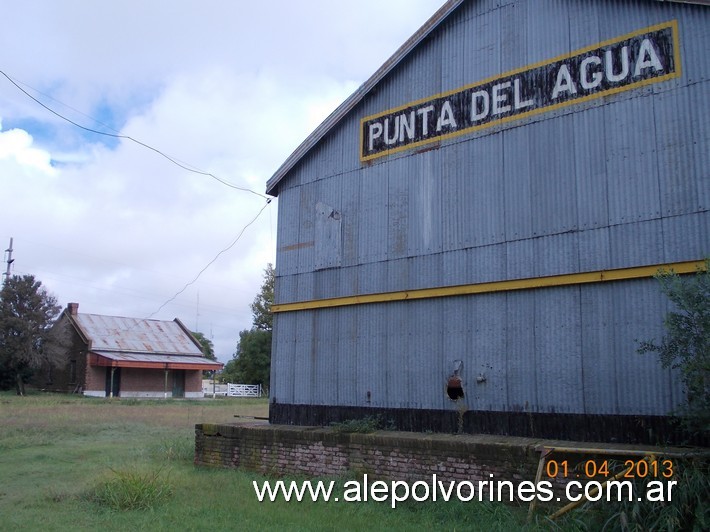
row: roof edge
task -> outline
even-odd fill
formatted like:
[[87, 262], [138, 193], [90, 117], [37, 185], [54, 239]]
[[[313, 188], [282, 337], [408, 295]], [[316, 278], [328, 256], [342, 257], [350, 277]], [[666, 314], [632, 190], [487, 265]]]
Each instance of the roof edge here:
[[378, 70], [326, 118], [296, 149], [286, 160], [266, 183], [266, 194], [277, 196], [276, 187], [289, 171], [348, 113], [363, 99], [365, 95], [391, 71], [454, 10], [465, 0], [449, 0], [433, 14]]
[[[438, 10], [366, 81], [338, 107], [307, 137], [285, 161], [266, 183], [266, 193], [273, 196], [278, 196], [277, 187], [281, 181], [310, 150], [350, 111], [369, 93], [371, 89], [399, 64], [401, 60], [405, 57], [465, 0], [450, 0]], [[652, 0], [661, 3], [674, 3], [710, 6], [710, 0]]]
[[67, 320], [70, 325], [75, 331], [82, 341], [86, 344], [88, 349], [91, 349], [92, 344], [92, 340], [84, 330], [76, 318], [78, 316], [75, 314], [71, 314], [70, 310], [67, 307], [62, 313], [57, 321], [57, 325], [60, 320]]
[[191, 331], [176, 317], [173, 321], [178, 324], [178, 325], [187, 335], [200, 352], [204, 355], [201, 344], [195, 337]]
[[[93, 366], [120, 367], [142, 369], [183, 370], [210, 371], [222, 369], [224, 365], [223, 363], [209, 360], [204, 357], [184, 356], [176, 356], [179, 360], [167, 360], [163, 361], [155, 360], [123, 360], [119, 358], [112, 358], [112, 355], [118, 355], [121, 353], [115, 353], [99, 350], [89, 352], [89, 364]], [[197, 359], [194, 361], [185, 361], [190, 358]], [[150, 352], [145, 355], [155, 355]]]

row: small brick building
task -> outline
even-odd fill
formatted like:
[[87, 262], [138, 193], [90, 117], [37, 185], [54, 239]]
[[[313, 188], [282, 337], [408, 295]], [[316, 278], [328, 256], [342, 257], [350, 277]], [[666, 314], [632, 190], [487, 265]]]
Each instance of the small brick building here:
[[191, 398], [202, 397], [202, 370], [220, 370], [223, 364], [204, 358], [199, 343], [179, 320], [167, 321], [118, 317], [78, 313], [78, 303], [70, 303], [54, 326], [66, 328], [66, 364], [51, 368], [36, 377], [36, 385], [49, 390], [83, 393], [88, 396], [103, 397], [164, 398], [179, 397]]

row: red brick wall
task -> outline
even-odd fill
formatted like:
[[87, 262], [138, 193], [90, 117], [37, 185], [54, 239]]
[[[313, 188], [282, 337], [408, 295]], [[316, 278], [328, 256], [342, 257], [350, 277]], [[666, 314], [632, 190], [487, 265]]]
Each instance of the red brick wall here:
[[[123, 368], [121, 375], [121, 391], [134, 392], [142, 391], [165, 392], [165, 371], [161, 369], [153, 369]], [[202, 388], [202, 382], [201, 371], [191, 371], [185, 370], [185, 392], [201, 392]], [[173, 386], [173, 370], [168, 370], [167, 391], [171, 397]]]
[[[165, 381], [165, 370], [161, 369], [121, 368], [120, 385], [118, 396], [129, 397], [145, 397], [164, 398], [167, 390], [167, 397], [172, 397], [173, 385], [173, 370], [169, 370], [166, 388]], [[89, 395], [104, 397], [105, 391], [106, 367], [86, 366], [86, 384], [85, 391]], [[190, 393], [202, 395], [202, 372], [198, 370], [192, 371], [185, 370], [185, 395]]]
[[202, 388], [201, 371], [175, 370], [168, 370], [166, 386], [165, 370], [161, 369], [129, 368], [122, 368], [121, 372], [119, 397], [147, 397], [160, 398], [173, 396], [173, 383], [175, 371], [185, 371], [185, 396], [191, 393], [202, 395]]
[[185, 370], [185, 392], [202, 392], [202, 371], [191, 371]]
[[241, 425], [223, 425], [204, 424], [196, 426], [195, 465], [238, 467], [268, 475], [338, 476], [350, 472], [404, 480], [431, 480], [431, 474], [446, 480], [489, 481], [492, 473], [497, 480], [534, 481], [540, 455], [534, 448], [536, 441], [512, 438], [502, 443], [499, 437], [483, 435], [478, 436], [395, 432], [379, 432], [371, 434], [339, 433], [327, 428], [307, 428], [261, 424]]
[[106, 367], [100, 367], [92, 366], [88, 363], [89, 355], [86, 355], [86, 363], [85, 380], [84, 393], [88, 395], [97, 396], [105, 396], [106, 380]]
[[[120, 392], [157, 392], [164, 393], [166, 388], [165, 383], [165, 371], [161, 369], [122, 368], [121, 373]], [[167, 383], [167, 393], [171, 397], [173, 383], [171, 374], [169, 372]]]

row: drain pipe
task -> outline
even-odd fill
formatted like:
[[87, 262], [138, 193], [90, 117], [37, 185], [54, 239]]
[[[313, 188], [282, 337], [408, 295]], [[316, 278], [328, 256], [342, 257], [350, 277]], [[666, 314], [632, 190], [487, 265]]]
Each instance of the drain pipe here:
[[115, 370], [116, 368], [112, 366], [111, 368], [110, 385], [110, 389], [109, 398], [113, 398], [114, 396], [113, 383], [114, 385], [114, 376]]

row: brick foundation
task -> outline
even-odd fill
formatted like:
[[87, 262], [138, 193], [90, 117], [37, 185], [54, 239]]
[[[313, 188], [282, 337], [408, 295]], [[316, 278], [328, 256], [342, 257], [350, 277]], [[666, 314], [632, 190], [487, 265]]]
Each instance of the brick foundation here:
[[196, 426], [195, 463], [199, 465], [229, 467], [238, 467], [268, 475], [300, 475], [315, 476], [342, 475], [348, 473], [369, 474], [375, 477], [409, 480], [430, 480], [432, 474], [451, 480], [489, 480], [491, 476], [513, 480], [534, 480], [540, 454], [534, 448], [534, 441], [520, 438], [502, 442], [499, 438], [487, 436], [462, 436], [438, 434], [422, 434], [380, 431], [372, 434], [340, 433], [327, 428], [321, 429], [260, 424], [238, 425], [201, 424]]
[[[658, 455], [682, 456], [692, 449], [683, 448], [613, 444], [595, 444], [595, 454], [563, 450], [588, 447], [585, 443], [508, 436], [397, 432], [383, 431], [367, 434], [337, 432], [330, 428], [288, 426], [254, 423], [228, 425], [206, 424], [196, 425], [195, 464], [214, 467], [239, 468], [271, 476], [304, 476], [311, 477], [365, 475], [370, 479], [432, 482], [433, 475], [443, 482], [463, 482], [511, 481], [514, 486], [523, 481], [535, 482], [542, 448], [556, 448], [547, 458], [559, 464], [564, 460], [569, 464], [569, 475], [550, 478], [544, 473], [539, 480], [550, 482], [557, 501], [562, 500], [564, 486], [571, 480], [591, 480], [583, 474], [585, 463], [600, 464], [605, 460], [616, 460], [620, 465], [625, 459], [642, 460], [642, 450]], [[606, 475], [593, 478], [602, 482], [609, 479]], [[485, 484], [481, 491], [488, 493]]]

